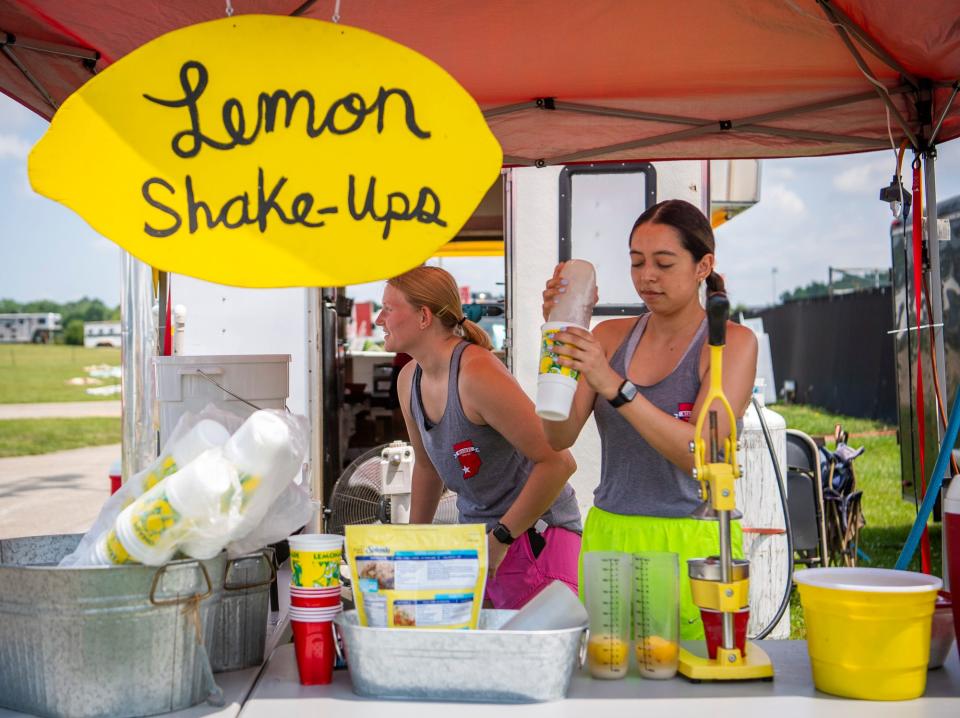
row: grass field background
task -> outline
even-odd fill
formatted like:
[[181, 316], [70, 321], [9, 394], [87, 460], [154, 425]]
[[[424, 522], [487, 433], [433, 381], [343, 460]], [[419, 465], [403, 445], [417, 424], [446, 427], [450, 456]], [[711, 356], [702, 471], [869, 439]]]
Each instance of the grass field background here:
[[[16, 344], [12, 345], [0, 345], [0, 403], [31, 403], [118, 400], [120, 394], [104, 397], [87, 394], [84, 386], [71, 386], [65, 383], [71, 378], [88, 376], [83, 367], [94, 365], [120, 366], [120, 349], [105, 347], [95, 348], [61, 345]], [[104, 379], [102, 386], [119, 383], [118, 379]]]
[[84, 418], [1, 420], [0, 425], [0, 458], [7, 457], [43, 454], [63, 450], [117, 443], [121, 442], [121, 420], [117, 418], [88, 417]]
[[[879, 422], [832, 414], [816, 407], [780, 404], [769, 407], [786, 418], [788, 428], [801, 430], [813, 437], [831, 437], [826, 443], [827, 448], [836, 448], [832, 439], [835, 424], [840, 423], [851, 436], [847, 443], [854, 448], [865, 447], [867, 451], [853, 462], [857, 486], [863, 493], [862, 505], [866, 523], [860, 534], [860, 549], [870, 560], [862, 558], [857, 565], [886, 568], [893, 568], [913, 523], [916, 512], [915, 504], [901, 499], [901, 476], [900, 451], [893, 428]], [[940, 525], [930, 522], [929, 527], [933, 573], [942, 576]], [[791, 604], [791, 638], [801, 638], [805, 636], [802, 612], [798, 591], [794, 589]], [[919, 551], [910, 568], [920, 570]]]

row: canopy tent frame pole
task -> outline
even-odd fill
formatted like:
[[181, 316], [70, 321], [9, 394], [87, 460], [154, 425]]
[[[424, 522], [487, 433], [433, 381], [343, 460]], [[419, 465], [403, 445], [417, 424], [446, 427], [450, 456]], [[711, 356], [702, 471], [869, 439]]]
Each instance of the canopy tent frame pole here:
[[935, 146], [936, 140], [942, 125], [954, 102], [960, 88], [960, 81], [955, 81], [952, 86], [952, 92], [946, 103], [942, 113], [933, 130], [929, 143], [931, 146]]
[[[513, 104], [484, 110], [486, 119], [536, 108], [644, 121], [694, 125], [690, 128], [614, 145], [594, 148], [551, 158], [534, 159], [515, 156], [504, 156], [504, 163], [511, 165], [540, 166], [577, 161], [608, 153], [637, 148], [719, 132], [744, 132], [839, 143], [852, 143], [877, 149], [886, 148], [886, 141], [852, 135], [838, 135], [772, 127], [755, 123], [788, 118], [801, 114], [848, 105], [875, 99], [877, 92], [870, 91], [828, 100], [723, 122], [709, 121], [690, 117], [564, 102], [552, 100], [547, 104], [543, 101]], [[908, 87], [901, 85], [887, 90], [891, 94], [903, 94], [911, 91]]]
[[0, 40], [0, 45], [21, 48], [43, 53], [63, 56], [87, 61], [94, 64], [100, 59], [100, 55], [97, 51], [63, 44], [38, 40], [10, 33], [0, 30], [0, 35], [6, 36]]
[[151, 268], [124, 250], [121, 254], [121, 392], [122, 414], [122, 478], [124, 482], [146, 467], [157, 456], [157, 438], [154, 421], [155, 394], [152, 359], [156, 354], [157, 334], [153, 319], [153, 280]]
[[[854, 44], [846, 27], [837, 16], [833, 7], [825, 0], [818, 0], [824, 12], [861, 71], [875, 87], [878, 95], [890, 111], [896, 121], [900, 126], [913, 147], [919, 150], [920, 144], [915, 133], [911, 129], [908, 122], [903, 116], [898, 107], [894, 104], [885, 87], [873, 73]], [[858, 28], [857, 35], [861, 34]]]
[[878, 149], [886, 148], [887, 142], [866, 138], [770, 127], [760, 125], [744, 124], [732, 120], [719, 123], [714, 122], [696, 127], [618, 144], [594, 148], [538, 161], [544, 164], [562, 164], [581, 160], [605, 154], [686, 139], [709, 134], [738, 132], [809, 139], [828, 142], [860, 144]]
[[[937, 401], [944, 400], [949, 396], [949, 388], [946, 383], [945, 360], [945, 350], [943, 338], [943, 299], [939, 240], [937, 224], [938, 220], [935, 174], [936, 152], [931, 146], [923, 155], [927, 230], [926, 235], [930, 265], [931, 305], [933, 330], [934, 334], [936, 364], [935, 371], [939, 389]], [[946, 532], [942, 532], [941, 545], [943, 565], [947, 565], [948, 542]], [[936, 423], [938, 439], [942, 442], [944, 437], [938, 416]], [[941, 480], [949, 477], [950, 465], [946, 462]], [[949, 579], [944, 571], [944, 589], [950, 590]], [[946, 451], [951, 451], [953, 447], [943, 447]]]
[[[648, 121], [698, 126], [715, 122], [697, 118], [607, 107], [560, 101], [554, 101], [554, 106], [556, 110]], [[753, 124], [791, 118], [799, 115], [876, 99], [876, 92], [870, 91], [809, 104], [770, 112], [741, 119], [735, 122]], [[510, 111], [514, 108], [527, 109], [529, 105], [520, 106], [514, 105], [500, 108], [484, 113], [485, 117], [495, 116]], [[893, 88], [888, 88], [889, 94], [902, 94], [910, 92], [910, 88], [904, 84]]]
[[[324, 533], [323, 509], [325, 474], [325, 436], [323, 364], [323, 334], [322, 327], [323, 307], [322, 290], [317, 287], [309, 287], [306, 292], [307, 350], [308, 375], [307, 380], [307, 411], [310, 423], [310, 441], [308, 457], [308, 489], [312, 499], [320, 503], [319, 508], [313, 516], [306, 529], [308, 533]], [[331, 482], [336, 477], [330, 477]]]
[[46, 89], [34, 76], [18, 57], [11, 47], [5, 43], [0, 46], [0, 50], [20, 72], [37, 91], [48, 105], [55, 111], [59, 110], [59, 105], [53, 98]]
[[896, 70], [914, 89], [919, 89], [921, 84], [918, 78], [907, 70], [885, 49], [864, 31], [841, 9], [837, 7], [829, 0], [817, 0], [827, 14], [831, 22], [841, 26], [858, 40], [860, 44], [892, 69]]
[[521, 111], [531, 109], [536, 109], [539, 105], [534, 101], [516, 103], [514, 104], [494, 107], [486, 110], [482, 110], [483, 116], [487, 119], [494, 117]]

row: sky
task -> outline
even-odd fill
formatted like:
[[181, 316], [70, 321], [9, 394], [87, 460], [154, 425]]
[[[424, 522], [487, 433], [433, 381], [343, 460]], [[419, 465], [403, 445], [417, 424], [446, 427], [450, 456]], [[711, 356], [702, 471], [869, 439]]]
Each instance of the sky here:
[[[725, 277], [732, 304], [769, 305], [780, 293], [816, 281], [827, 282], [828, 267], [890, 267], [889, 225], [892, 217], [888, 206], [878, 200], [879, 189], [889, 183], [895, 162], [891, 151], [846, 156], [762, 161], [761, 201], [717, 230], [717, 268]], [[86, 296], [99, 299], [112, 306], [120, 302], [120, 249], [96, 233], [70, 210], [33, 192], [28, 182], [25, 158], [46, 129], [46, 122], [7, 97], [0, 95], [0, 272], [0, 297], [23, 301], [47, 299], [63, 302]], [[502, 293], [503, 260], [497, 259], [444, 259], [442, 265], [473, 290]], [[960, 139], [940, 147], [937, 168], [938, 197], [945, 198], [960, 194]], [[352, 293], [360, 300], [380, 298], [381, 283], [356, 288]]]

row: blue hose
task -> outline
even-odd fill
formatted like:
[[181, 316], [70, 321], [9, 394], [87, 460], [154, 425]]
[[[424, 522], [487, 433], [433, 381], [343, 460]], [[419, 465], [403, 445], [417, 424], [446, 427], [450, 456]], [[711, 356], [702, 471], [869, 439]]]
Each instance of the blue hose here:
[[[941, 442], [938, 457], [922, 503], [919, 509], [914, 523], [895, 566], [899, 570], [905, 570], [913, 560], [924, 529], [940, 492], [945, 472], [960, 430], [960, 390], [958, 390], [948, 421], [945, 434]], [[925, 437], [920, 437], [921, 442]]]

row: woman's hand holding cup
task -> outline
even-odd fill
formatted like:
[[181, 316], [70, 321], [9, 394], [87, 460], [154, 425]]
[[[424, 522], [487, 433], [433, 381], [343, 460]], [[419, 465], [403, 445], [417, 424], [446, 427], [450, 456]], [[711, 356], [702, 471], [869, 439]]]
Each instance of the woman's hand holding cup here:
[[[543, 301], [542, 310], [543, 317], [545, 322], [549, 321], [550, 314], [554, 307], [559, 303], [559, 299], [562, 294], [566, 293], [568, 286], [568, 280], [560, 276], [566, 262], [561, 262], [556, 265], [553, 275], [547, 282], [544, 290], [542, 294]], [[598, 302], [598, 291], [594, 288], [594, 293], [593, 306]]]
[[555, 349], [558, 356], [558, 364], [577, 370], [596, 393], [611, 400], [616, 395], [623, 380], [610, 365], [603, 348], [590, 331], [576, 327], [569, 327], [554, 335]]

